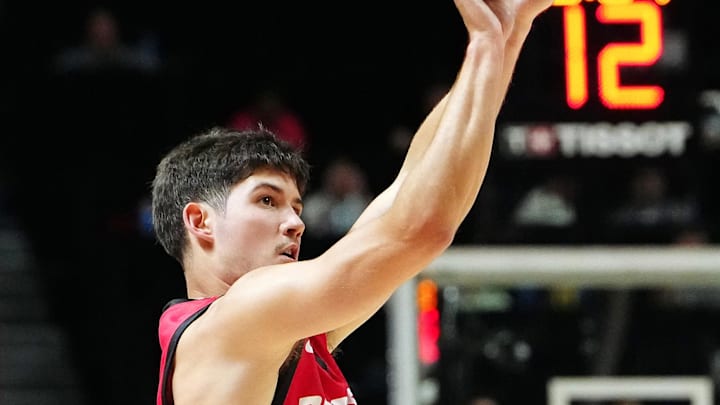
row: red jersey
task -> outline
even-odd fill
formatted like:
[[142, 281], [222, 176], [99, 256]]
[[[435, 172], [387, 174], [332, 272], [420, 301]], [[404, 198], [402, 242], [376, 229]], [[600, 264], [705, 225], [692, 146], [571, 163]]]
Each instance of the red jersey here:
[[[280, 373], [274, 397], [271, 405], [322, 405], [330, 403], [341, 405], [353, 405], [357, 404], [345, 378], [331, 353], [327, 349], [326, 334], [321, 334], [307, 339], [299, 357], [283, 368]], [[166, 305], [160, 318], [158, 331], [161, 350], [160, 371], [156, 405], [173, 405], [171, 387], [171, 369], [178, 340], [188, 325], [203, 314], [209, 306], [217, 297], [195, 300], [173, 300]]]

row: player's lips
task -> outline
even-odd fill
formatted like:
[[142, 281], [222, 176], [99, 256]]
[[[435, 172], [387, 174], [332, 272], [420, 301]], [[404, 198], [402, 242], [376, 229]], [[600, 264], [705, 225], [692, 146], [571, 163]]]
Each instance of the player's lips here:
[[295, 243], [293, 243], [286, 246], [282, 249], [281, 248], [280, 254], [289, 258], [295, 261], [298, 259], [299, 251], [299, 245]]

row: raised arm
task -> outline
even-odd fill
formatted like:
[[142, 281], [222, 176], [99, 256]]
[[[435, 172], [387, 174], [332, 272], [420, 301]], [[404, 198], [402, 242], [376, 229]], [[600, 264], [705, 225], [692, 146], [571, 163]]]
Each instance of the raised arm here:
[[[473, 1], [457, 1], [456, 3], [468, 30], [468, 45], [466, 54], [455, 82], [449, 91], [427, 116], [415, 135], [396, 180], [373, 201], [356, 223], [350, 233], [362, 228], [390, 211], [392, 206], [404, 212], [427, 212], [424, 201], [426, 197], [438, 197], [454, 207], [447, 210], [440, 205], [439, 212], [453, 215], [449, 220], [449, 233], [453, 234], [473, 204], [488, 166], [495, 123], [523, 43], [529, 31], [533, 19], [551, 4], [551, 0], [522, 1], [486, 3]], [[332, 333], [331, 340], [337, 344], [376, 311], [385, 302], [393, 290], [385, 290], [387, 294], [376, 301], [376, 307], [369, 307], [367, 312]], [[436, 189], [430, 179], [436, 179], [443, 184]], [[496, 60], [504, 60], [502, 65], [496, 64]], [[462, 188], [462, 194], [452, 195]], [[410, 249], [422, 249], [420, 244]], [[438, 231], [428, 228], [428, 232]], [[415, 268], [410, 275], [417, 273]]]
[[[489, 163], [495, 119], [505, 98], [522, 47], [535, 18], [552, 4], [552, 0], [517, 0], [506, 3], [496, 1], [485, 3], [500, 17], [497, 21], [500, 25], [504, 42], [502, 70], [499, 74], [498, 87], [490, 91], [496, 94], [495, 102], [487, 105], [488, 111], [481, 112], [489, 115], [480, 118], [487, 120], [480, 126], [492, 123], [492, 128], [485, 126], [484, 138], [480, 139], [476, 149], [472, 149], [474, 165], [462, 166], [467, 171], [455, 175], [474, 174], [472, 190], [466, 195], [459, 214], [462, 219], [474, 203]], [[473, 67], [473, 41], [483, 41], [488, 38], [474, 38], [484, 35], [481, 26], [475, 25], [479, 21], [469, 19], [474, 17], [468, 7], [476, 7], [475, 2], [466, 2], [458, 1], [457, 4], [468, 30], [469, 37], [468, 52], [454, 84], [423, 121], [414, 136], [398, 175], [391, 185], [375, 198], [355, 223], [351, 231], [358, 229], [386, 213], [394, 203], [409, 173], [413, 172], [424, 157], [433, 142], [444, 142], [434, 140], [440, 133], [439, 128], [443, 119], [447, 121], [453, 119], [453, 112], [446, 113], [450, 100], [455, 100], [456, 105], [469, 92], [466, 86], [473, 87], [473, 80], [465, 82], [463, 74]], [[342, 327], [335, 330], [330, 336], [332, 343], [337, 344], [364, 322], [384, 304], [387, 298], [378, 301], [378, 305]], [[433, 164], [426, 164], [426, 168], [434, 169]], [[423, 182], [423, 175], [419, 175], [420, 182]]]

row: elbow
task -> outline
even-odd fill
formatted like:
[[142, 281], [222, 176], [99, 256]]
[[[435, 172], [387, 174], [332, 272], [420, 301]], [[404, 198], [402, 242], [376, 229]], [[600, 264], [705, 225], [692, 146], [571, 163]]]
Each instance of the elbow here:
[[457, 231], [457, 227], [451, 226], [445, 225], [447, 226], [434, 226], [432, 229], [433, 236], [430, 239], [432, 244], [431, 248], [436, 249], [438, 253], [442, 253], [451, 245], [454, 240]]
[[457, 231], [462, 221], [461, 208], [447, 202], [458, 200], [451, 198], [436, 199], [431, 197], [421, 201], [416, 198], [399, 204], [397, 200], [383, 218], [389, 234], [395, 240], [402, 241], [413, 247], [414, 251], [422, 255], [436, 256], [440, 254], [450, 246], [454, 240]]
[[406, 238], [410, 238], [412, 245], [419, 248], [432, 255], [438, 255], [445, 251], [453, 242], [457, 230], [457, 226], [436, 216], [423, 218], [413, 223], [405, 233]]

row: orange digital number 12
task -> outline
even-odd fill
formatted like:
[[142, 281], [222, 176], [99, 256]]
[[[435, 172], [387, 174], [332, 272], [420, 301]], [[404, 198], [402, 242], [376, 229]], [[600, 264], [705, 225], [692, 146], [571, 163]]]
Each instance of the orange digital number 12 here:
[[[657, 3], [649, 1], [615, 0], [601, 0], [596, 12], [596, 17], [599, 22], [608, 24], [619, 23], [627, 23], [639, 24], [640, 32], [640, 41], [636, 43], [610, 43], [603, 48], [598, 55], [598, 88], [600, 101], [609, 109], [651, 109], [660, 105], [664, 98], [664, 88], [652, 85], [638, 86], [622, 85], [620, 78], [620, 66], [648, 66], [654, 64], [662, 54], [663, 48], [662, 23], [662, 13]], [[555, 0], [554, 5], [564, 7], [565, 62], [566, 70], [566, 95], [568, 107], [579, 110], [588, 100], [588, 84], [586, 24], [585, 10], [580, 4], [581, 0]]]

